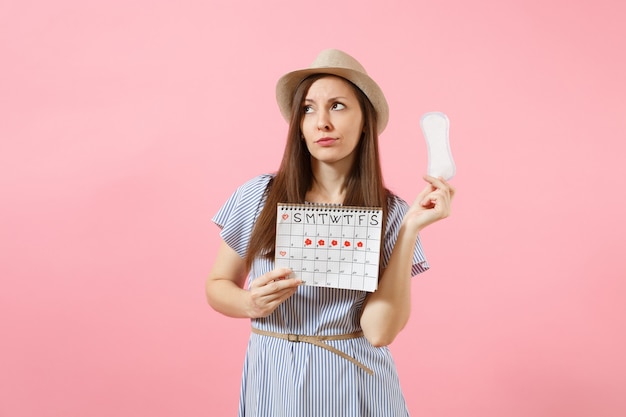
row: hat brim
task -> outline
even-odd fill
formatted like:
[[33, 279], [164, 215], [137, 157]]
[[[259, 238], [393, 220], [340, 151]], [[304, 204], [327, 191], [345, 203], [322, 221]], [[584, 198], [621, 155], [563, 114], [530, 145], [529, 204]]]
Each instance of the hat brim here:
[[366, 96], [369, 99], [377, 113], [377, 133], [380, 135], [387, 125], [389, 116], [389, 111], [388, 104], [382, 91], [375, 81], [365, 73], [346, 68], [330, 67], [321, 67], [298, 70], [288, 73], [281, 77], [277, 83], [276, 88], [276, 98], [281, 114], [288, 123], [291, 118], [291, 110], [293, 97], [296, 89], [301, 82], [310, 75], [317, 74], [325, 74], [339, 76], [355, 84]]

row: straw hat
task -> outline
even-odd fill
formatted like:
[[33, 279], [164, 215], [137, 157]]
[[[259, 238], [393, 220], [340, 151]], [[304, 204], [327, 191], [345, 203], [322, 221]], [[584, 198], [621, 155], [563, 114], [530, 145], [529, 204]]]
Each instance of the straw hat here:
[[377, 113], [377, 126], [379, 134], [384, 130], [388, 122], [389, 114], [388, 104], [381, 89], [372, 78], [368, 76], [363, 66], [355, 59], [346, 53], [335, 49], [328, 49], [321, 52], [309, 68], [290, 72], [280, 78], [276, 87], [276, 97], [281, 113], [288, 122], [291, 116], [291, 109], [294, 92], [303, 79], [313, 74], [328, 74], [343, 77], [357, 86], [369, 99]]

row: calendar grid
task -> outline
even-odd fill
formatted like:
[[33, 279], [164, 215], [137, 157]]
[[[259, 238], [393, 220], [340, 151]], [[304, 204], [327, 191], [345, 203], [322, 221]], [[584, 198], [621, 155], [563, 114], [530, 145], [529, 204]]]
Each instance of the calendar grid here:
[[275, 259], [277, 267], [284, 266], [291, 268], [294, 276], [300, 278], [308, 285], [368, 291], [376, 291], [378, 281], [382, 227], [382, 209], [377, 207], [362, 207], [334, 206], [307, 204], [281, 204], [277, 206], [276, 253]]

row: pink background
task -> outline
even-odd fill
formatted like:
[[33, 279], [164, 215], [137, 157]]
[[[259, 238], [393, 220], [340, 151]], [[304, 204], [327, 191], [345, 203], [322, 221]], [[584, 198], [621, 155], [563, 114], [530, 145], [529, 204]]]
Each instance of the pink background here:
[[236, 413], [241, 367], [250, 323], [220, 316], [206, 305], [203, 285], [220, 237], [210, 218], [240, 182], [277, 167], [287, 130], [274, 101], [274, 83], [284, 72], [308, 65], [322, 48], [337, 47], [355, 55], [381, 85], [391, 106], [390, 124], [381, 139], [387, 185], [411, 202], [421, 187], [427, 153], [417, 122], [424, 111], [445, 111], [451, 120], [451, 140], [458, 171], [454, 184], [459, 188], [452, 217], [422, 233], [432, 270], [413, 282], [414, 313], [408, 327], [392, 345], [410, 410], [414, 416], [466, 417], [517, 416], [620, 417], [626, 415], [626, 268], [624, 260], [626, 199], [623, 188], [626, 142], [626, 7], [622, 1], [384, 1], [368, 4], [362, 1], [70, 1], [11, 0], [0, 3], [0, 417], [91, 416], [228, 416]]

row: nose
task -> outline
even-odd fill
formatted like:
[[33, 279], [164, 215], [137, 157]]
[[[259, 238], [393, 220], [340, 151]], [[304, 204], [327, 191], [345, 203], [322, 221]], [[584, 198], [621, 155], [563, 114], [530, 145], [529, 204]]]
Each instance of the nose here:
[[331, 130], [331, 125], [329, 112], [325, 111], [322, 111], [318, 112], [318, 130], [325, 131]]

